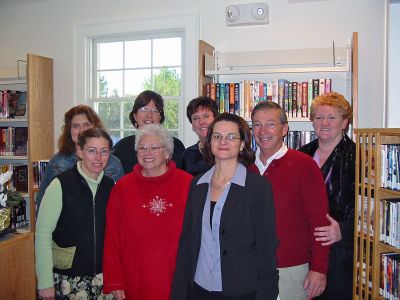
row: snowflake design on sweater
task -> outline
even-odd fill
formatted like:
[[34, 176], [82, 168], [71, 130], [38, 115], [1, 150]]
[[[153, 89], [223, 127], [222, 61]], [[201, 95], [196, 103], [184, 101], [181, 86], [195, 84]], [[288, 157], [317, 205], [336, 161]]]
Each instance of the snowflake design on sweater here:
[[154, 215], [159, 216], [166, 211], [168, 207], [172, 207], [173, 205], [172, 203], [168, 203], [162, 198], [158, 196], [154, 196], [156, 197], [152, 199], [147, 203], [149, 204], [143, 204], [142, 206], [143, 208], [147, 208], [149, 209], [151, 213], [156, 214]]

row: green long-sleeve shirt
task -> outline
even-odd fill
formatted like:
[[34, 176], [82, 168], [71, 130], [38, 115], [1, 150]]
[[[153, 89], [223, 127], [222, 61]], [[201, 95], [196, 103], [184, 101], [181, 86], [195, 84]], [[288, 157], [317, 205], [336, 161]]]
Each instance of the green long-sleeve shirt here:
[[[58, 178], [55, 178], [50, 184], [46, 190], [42, 200], [36, 224], [35, 239], [36, 272], [38, 280], [38, 288], [41, 289], [48, 288], [54, 286], [53, 271], [52, 242], [52, 234], [55, 229], [61, 213], [62, 207], [62, 191], [61, 184]], [[79, 174], [85, 179], [93, 194], [93, 201], [95, 196], [97, 187], [101, 181], [104, 173], [102, 171], [95, 181], [83, 173], [80, 162], [78, 162], [77, 167]]]

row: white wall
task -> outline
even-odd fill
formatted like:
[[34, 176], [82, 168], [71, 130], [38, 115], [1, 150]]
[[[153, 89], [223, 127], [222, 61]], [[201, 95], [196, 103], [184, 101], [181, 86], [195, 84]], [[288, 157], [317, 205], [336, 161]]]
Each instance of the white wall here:
[[330, 47], [333, 39], [338, 47], [348, 44], [353, 31], [359, 31], [359, 127], [382, 127], [384, 113], [382, 105], [384, 92], [383, 79], [384, 1], [376, 0], [343, 0], [315, 1], [291, 4], [286, 0], [269, 0], [270, 12], [270, 24], [265, 26], [230, 28], [225, 26], [224, 11], [226, 6], [230, 4], [258, 2], [257, 1], [217, 0], [172, 0], [168, 1], [108, 0], [45, 0], [40, 2], [21, 5], [10, 5], [0, 6], [0, 66], [10, 66], [30, 52], [54, 58], [55, 134], [57, 139], [62, 123], [63, 113], [82, 99], [74, 99], [73, 73], [74, 25], [124, 19], [130, 19], [181, 14], [200, 14], [200, 38], [212, 44], [221, 51], [255, 50], [316, 47]]
[[399, 83], [400, 79], [400, 55], [399, 57], [400, 49], [400, 3], [393, 3], [389, 6], [388, 43], [388, 96], [387, 119], [387, 123], [388, 127], [400, 127], [400, 120], [399, 116], [400, 108], [400, 87]]

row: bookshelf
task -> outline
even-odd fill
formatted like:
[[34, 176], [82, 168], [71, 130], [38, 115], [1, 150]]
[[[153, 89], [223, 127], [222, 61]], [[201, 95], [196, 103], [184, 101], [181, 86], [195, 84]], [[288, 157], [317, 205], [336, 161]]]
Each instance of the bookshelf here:
[[29, 225], [16, 233], [8, 234], [0, 239], [0, 299], [36, 299], [35, 284], [36, 286], [34, 263], [34, 241], [35, 219], [35, 191], [33, 187], [33, 174], [32, 161], [48, 159], [54, 154], [53, 111], [53, 59], [31, 54], [27, 54], [26, 77], [14, 77], [0, 78], [0, 90], [19, 90], [27, 92], [26, 109], [26, 117], [19, 119], [0, 119], [0, 126], [28, 127], [28, 151], [27, 156], [16, 156], [6, 155], [0, 156], [0, 164], [26, 164], [28, 168], [28, 192], [26, 196]]
[[[335, 47], [334, 42], [331, 48], [298, 49], [234, 52], [222, 52], [215, 50], [213, 46], [203, 41], [199, 43], [199, 58], [200, 62], [199, 87], [200, 94], [206, 95], [206, 83], [237, 82], [244, 79], [265, 82], [281, 79], [286, 79], [293, 82], [302, 82], [314, 78], [332, 78], [332, 90], [343, 94], [352, 105], [354, 113], [353, 128], [357, 128], [358, 76], [358, 33], [354, 32], [348, 44], [344, 47]], [[289, 114], [288, 119], [292, 128], [296, 130], [313, 130], [309, 117], [293, 117]]]
[[[400, 214], [389, 222], [385, 212], [390, 199], [400, 199], [399, 183], [397, 185], [392, 182], [399, 182], [399, 164], [399, 156], [397, 151], [397, 162], [393, 158], [394, 166], [392, 176], [386, 174], [387, 170], [391, 169], [386, 163], [388, 155], [384, 151], [390, 144], [400, 148], [400, 129], [387, 129], [355, 129], [356, 141], [356, 190], [355, 227], [354, 265], [353, 288], [353, 299], [361, 300], [366, 299], [378, 300], [389, 299], [398, 299], [384, 293], [383, 288], [388, 287], [393, 289], [394, 283], [390, 282], [389, 278], [397, 279], [397, 294], [400, 280], [394, 273], [388, 276], [384, 275], [384, 264], [381, 253], [393, 253], [398, 255], [400, 262], [400, 244], [394, 247], [393, 243], [400, 238]], [[396, 232], [392, 241], [385, 238], [386, 232]], [[387, 182], [387, 178], [391, 178], [392, 188]], [[395, 173], [398, 177], [392, 177]]]

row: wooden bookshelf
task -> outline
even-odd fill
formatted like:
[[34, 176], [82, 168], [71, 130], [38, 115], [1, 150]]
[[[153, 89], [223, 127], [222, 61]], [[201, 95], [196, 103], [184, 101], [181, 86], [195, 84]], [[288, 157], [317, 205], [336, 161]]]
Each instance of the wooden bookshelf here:
[[[361, 300], [364, 299], [387, 299], [380, 294], [380, 289], [382, 277], [381, 266], [381, 254], [391, 252], [400, 254], [400, 249], [383, 242], [380, 240], [381, 230], [381, 220], [382, 216], [380, 207], [383, 199], [387, 199], [400, 198], [400, 191], [382, 187], [382, 162], [381, 145], [392, 144], [400, 145], [400, 129], [355, 129], [356, 143], [356, 188], [355, 229], [354, 263], [353, 290], [353, 299]], [[365, 199], [365, 201], [358, 201], [359, 197]]]
[[36, 282], [35, 278], [34, 257], [34, 233], [29, 233], [27, 234], [9, 234], [0, 240], [0, 299], [16, 299], [24, 300], [35, 299], [35, 286]]
[[0, 240], [0, 299], [36, 299], [35, 286], [36, 282], [34, 264], [35, 259], [34, 255], [35, 205], [33, 182], [33, 174], [32, 161], [50, 158], [54, 154], [53, 111], [53, 59], [31, 54], [27, 54], [27, 63], [26, 78], [0, 78], [0, 89], [27, 90], [27, 113], [25, 119], [0, 119], [0, 126], [28, 127], [28, 155], [24, 157], [18, 156], [0, 156], [0, 164], [28, 164], [28, 196], [27, 206], [29, 226], [17, 234], [9, 234]]

